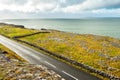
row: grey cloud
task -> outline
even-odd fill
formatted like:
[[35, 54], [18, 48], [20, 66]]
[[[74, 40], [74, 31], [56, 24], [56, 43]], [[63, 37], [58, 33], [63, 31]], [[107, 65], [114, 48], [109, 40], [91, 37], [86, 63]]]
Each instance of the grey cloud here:
[[[1, 10], [5, 10], [14, 11], [29, 12], [27, 13], [32, 12], [43, 12], [41, 11], [46, 12], [72, 12], [70, 11], [77, 12], [81, 11], [94, 10], [100, 9], [104, 8], [102, 9], [106, 8], [107, 9], [120, 8], [120, 0], [0, 0], [0, 4], [4, 5], [6, 6], [3, 7], [0, 5], [0, 8], [2, 8], [4, 9], [0, 9]], [[58, 10], [55, 10], [56, 9]]]
[[120, 0], [86, 0], [85, 4], [86, 3], [87, 4], [83, 6], [87, 6], [89, 7], [85, 9], [99, 9], [106, 8], [107, 9], [120, 8]]
[[59, 3], [60, 7], [65, 7], [73, 5], [79, 4], [85, 1], [86, 0], [64, 0], [67, 2], [65, 3]]
[[65, 12], [70, 12], [74, 13], [84, 11], [89, 11], [101, 9], [114, 9], [112, 8], [116, 9], [114, 8], [120, 8], [119, 4], [120, 6], [120, 0], [113, 0], [115, 1], [111, 0], [84, 0], [83, 2], [69, 6], [68, 6], [62, 10]]

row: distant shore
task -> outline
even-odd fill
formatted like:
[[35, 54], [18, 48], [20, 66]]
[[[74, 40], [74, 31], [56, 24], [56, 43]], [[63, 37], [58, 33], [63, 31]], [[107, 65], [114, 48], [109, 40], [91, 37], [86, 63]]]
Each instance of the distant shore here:
[[39, 29], [43, 28], [50, 29], [54, 29], [58, 30], [63, 31], [74, 33], [85, 34], [93, 34], [98, 35], [109, 36], [117, 38], [120, 38], [120, 26], [119, 21], [120, 23], [120, 18], [85, 18], [81, 19], [11, 19], [1, 20], [2, 22], [6, 22], [12, 24], [10, 23], [14, 24], [18, 24], [21, 25], [21, 24], [25, 26], [27, 28]]

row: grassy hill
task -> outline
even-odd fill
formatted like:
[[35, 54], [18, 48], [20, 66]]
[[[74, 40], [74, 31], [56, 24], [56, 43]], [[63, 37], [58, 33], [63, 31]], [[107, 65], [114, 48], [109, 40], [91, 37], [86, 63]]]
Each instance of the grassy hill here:
[[[25, 37], [21, 38], [18, 39], [25, 41], [26, 41], [30, 43], [34, 44], [38, 46], [40, 46], [50, 51], [68, 58], [75, 61], [91, 66], [97, 69], [113, 75], [120, 77], [120, 40], [118, 39], [106, 36], [102, 36], [89, 34], [78, 34], [65, 32], [54, 30], [49, 30], [50, 33], [41, 33]], [[37, 30], [31, 30], [27, 29], [19, 28], [4, 26], [0, 28], [0, 34], [3, 34], [10, 37], [20, 36], [22, 35], [29, 34], [39, 31]]]
[[45, 33], [37, 34], [32, 36], [28, 36], [20, 39], [34, 44], [38, 46], [40, 46], [50, 51], [55, 53], [66, 57], [81, 63], [83, 63], [93, 67], [99, 70], [105, 71], [107, 73], [115, 75], [120, 77], [120, 40], [118, 39], [113, 38], [104, 36], [93, 35], [87, 34], [75, 34], [71, 33], [63, 32], [52, 30], [51, 29], [51, 33]]

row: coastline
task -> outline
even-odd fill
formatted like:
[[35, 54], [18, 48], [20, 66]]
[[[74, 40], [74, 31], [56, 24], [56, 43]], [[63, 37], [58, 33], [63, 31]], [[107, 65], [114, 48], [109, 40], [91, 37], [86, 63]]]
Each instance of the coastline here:
[[84, 19], [27, 19], [23, 20], [25, 19], [8, 20], [1, 20], [1, 22], [6, 22], [16, 24], [16, 25], [19, 24], [19, 25], [22, 24], [26, 26], [26, 28], [30, 28], [39, 29], [43, 28], [50, 29], [54, 29], [58, 30], [63, 31], [74, 33], [83, 34], [93, 34], [106, 36], [110, 36], [116, 38], [120, 38], [120, 34], [119, 36], [120, 33], [119, 28], [120, 30], [119, 21], [120, 23], [120, 18], [107, 18], [103, 19], [105, 18], [100, 19], [102, 18], [98, 19], [100, 18], [90, 19], [91, 18], [87, 19], [86, 18]]
[[[46, 37], [47, 40], [48, 38], [48, 42], [50, 40], [51, 41], [52, 40], [54, 42], [57, 42], [55, 41], [62, 43], [60, 42], [64, 43], [64, 40], [62, 40], [62, 38], [69, 41], [69, 39], [72, 40], [73, 37], [74, 38], [78, 38], [78, 40], [80, 35], [81, 39], [80, 37], [81, 40], [83, 37], [83, 42], [85, 38], [88, 42], [89, 38], [90, 40], [94, 41], [94, 37], [97, 38], [98, 38], [98, 42], [100, 42], [102, 39], [102, 41], [106, 41], [110, 43], [113, 45], [111, 46], [118, 47], [120, 46], [115, 43], [114, 45], [114, 43], [112, 44], [112, 40], [114, 41], [114, 40], [119, 42], [119, 40], [109, 37], [95, 35], [87, 34], [81, 34], [69, 33], [61, 31], [55, 30], [50, 30], [49, 28], [50, 33], [53, 33], [52, 35], [48, 35], [49, 33], [46, 35], [51, 36], [53, 37], [47, 37], [49, 38]], [[87, 50], [85, 47], [86, 47], [85, 44], [87, 43], [84, 44], [80, 42], [82, 44], [78, 47], [78, 45], [77, 47], [78, 41], [76, 45], [75, 43], [76, 47], [77, 48], [78, 48], [82, 45], [83, 45], [83, 49], [81, 48], [83, 51], [85, 49], [87, 51], [91, 51], [87, 53], [86, 54], [90, 56], [91, 52], [93, 54], [93, 53], [97, 53], [95, 48], [95, 50], [89, 50], [89, 46]], [[28, 40], [30, 43], [37, 45], [34, 43], [32, 43], [31, 39], [30, 41], [29, 41], [29, 37], [28, 35], [28, 39], [24, 36], [22, 39], [19, 40], [27, 41]], [[106, 58], [106, 52], [104, 56], [104, 54], [100, 54], [103, 56], [101, 57], [107, 59], [108, 55], [107, 56]], [[116, 57], [112, 55], [108, 58], [110, 58], [110, 60], [114, 57]], [[104, 44], [105, 47], [109, 47], [110, 46], [106, 46], [110, 44]], [[43, 42], [43, 44], [45, 44], [44, 47], [47, 48], [45, 45], [47, 45], [46, 44]], [[56, 50], [55, 53], [57, 54], [62, 55], [59, 53], [58, 52], [56, 53]], [[39, 35], [39, 38], [41, 34], [36, 34], [34, 35]], [[66, 38], [69, 36], [72, 37], [72, 38]], [[64, 48], [64, 45], [60, 45], [59, 43], [59, 46], [63, 46]], [[58, 35], [60, 36], [55, 36], [55, 34]], [[90, 41], [91, 46], [92, 44], [94, 42], [91, 43]], [[51, 51], [50, 49], [49, 48], [46, 50], [50, 50]], [[67, 50], [71, 52], [73, 51]], [[32, 37], [32, 35], [29, 36]], [[71, 43], [72, 42], [68, 43], [71, 44]], [[96, 44], [97, 43], [93, 44], [96, 45]], [[54, 49], [53, 51], [51, 52], [54, 52]], [[64, 36], [66, 37], [61, 37]], [[67, 36], [65, 36], [66, 34]], [[25, 37], [26, 39], [24, 39]], [[39, 43], [38, 41], [37, 43]], [[51, 43], [53, 44], [55, 43]], [[50, 43], [49, 45], [51, 45]], [[38, 44], [37, 46], [39, 46]], [[74, 46], [73, 44], [72, 46]], [[95, 47], [94, 45], [93, 47]], [[64, 56], [66, 55], [64, 55], [62, 54]], [[70, 57], [72, 57], [71, 55]], [[82, 62], [84, 62], [83, 60]]]

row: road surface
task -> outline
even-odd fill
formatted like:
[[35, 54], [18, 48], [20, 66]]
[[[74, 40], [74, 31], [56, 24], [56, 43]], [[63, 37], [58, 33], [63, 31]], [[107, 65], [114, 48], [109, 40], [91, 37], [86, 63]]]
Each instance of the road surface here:
[[59, 74], [60, 75], [67, 80], [100, 80], [100, 79], [85, 72], [81, 70], [75, 68], [69, 65], [58, 60], [54, 59], [51, 57], [41, 53], [26, 46], [14, 41], [9, 39], [5, 37], [0, 35], [0, 43], [7, 47], [16, 53], [20, 56], [22, 57], [29, 62], [33, 64], [38, 64], [46, 66], [47, 68], [52, 70]]

